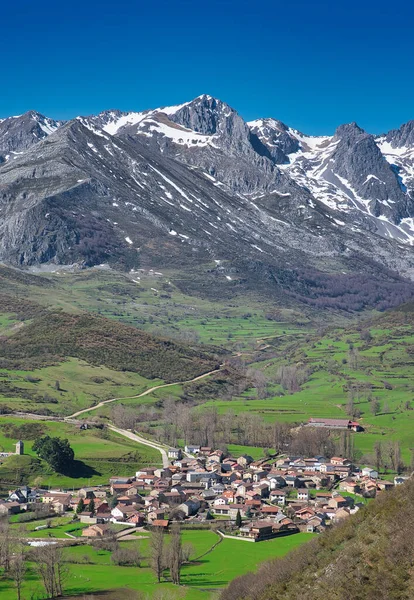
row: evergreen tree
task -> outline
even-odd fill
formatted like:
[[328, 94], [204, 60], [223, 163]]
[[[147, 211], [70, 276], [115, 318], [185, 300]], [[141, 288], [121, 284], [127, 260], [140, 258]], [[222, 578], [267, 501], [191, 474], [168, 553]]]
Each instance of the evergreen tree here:
[[83, 498], [80, 498], [80, 499], [77, 506], [76, 511], [77, 514], [84, 512], [85, 508], [85, 504]]
[[88, 508], [89, 512], [93, 515], [95, 514], [95, 503], [93, 497], [90, 501]]
[[240, 528], [242, 524], [242, 519], [241, 514], [239, 509], [237, 512], [235, 523], [236, 527]]
[[74, 459], [74, 452], [70, 445], [68, 440], [57, 437], [51, 437], [47, 435], [37, 439], [34, 443], [32, 448], [40, 458], [44, 459], [54, 470], [61, 473], [67, 471], [72, 466]]

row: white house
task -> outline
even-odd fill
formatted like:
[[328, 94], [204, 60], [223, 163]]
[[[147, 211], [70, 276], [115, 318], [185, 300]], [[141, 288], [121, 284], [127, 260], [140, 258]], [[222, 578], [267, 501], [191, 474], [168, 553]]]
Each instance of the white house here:
[[302, 500], [307, 501], [309, 500], [309, 490], [305, 488], [301, 489], [298, 489], [297, 492], [297, 496], [298, 500]]
[[377, 470], [366, 467], [364, 468], [363, 468], [361, 472], [363, 476], [369, 477], [375, 479], [377, 479], [379, 475]]
[[286, 501], [286, 492], [282, 490], [274, 490], [270, 492], [270, 500], [271, 502], [275, 502], [280, 505], [285, 505]]
[[185, 448], [185, 452], [191, 454], [198, 454], [200, 451], [200, 446], [198, 445], [186, 445]]
[[221, 496], [217, 498], [213, 501], [214, 507], [223, 506], [228, 504], [228, 499], [224, 497]]
[[169, 448], [168, 451], [168, 458], [176, 460], [180, 460], [182, 457], [182, 453], [181, 449], [173, 448]]

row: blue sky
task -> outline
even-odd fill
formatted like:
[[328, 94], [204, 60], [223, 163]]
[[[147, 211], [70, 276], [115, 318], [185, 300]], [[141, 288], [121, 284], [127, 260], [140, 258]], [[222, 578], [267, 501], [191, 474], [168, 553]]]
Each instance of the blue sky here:
[[2, 19], [0, 89], [0, 118], [34, 109], [56, 118], [70, 118], [112, 108], [136, 110], [183, 102], [205, 92], [226, 101], [248, 120], [262, 116], [273, 116], [309, 134], [332, 133], [337, 125], [354, 120], [373, 133], [385, 131], [414, 118], [414, 24], [414, 9], [407, 0], [397, 3], [366, 0], [297, 1], [261, 0], [144, 0], [119, 0], [115, 2], [90, 0], [3, 0], [1, 9]]

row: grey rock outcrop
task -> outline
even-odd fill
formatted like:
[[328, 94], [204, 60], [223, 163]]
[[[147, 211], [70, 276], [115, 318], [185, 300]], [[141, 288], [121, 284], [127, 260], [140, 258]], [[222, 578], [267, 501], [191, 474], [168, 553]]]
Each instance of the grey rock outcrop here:
[[19, 124], [0, 122], [3, 143], [13, 155], [0, 165], [0, 260], [23, 267], [46, 263], [92, 265], [107, 263], [126, 269], [158, 266], [192, 274], [188, 277], [202, 282], [202, 272], [223, 282], [241, 281], [274, 289], [281, 285], [305, 289], [304, 281], [292, 274], [299, 268], [335, 277], [338, 273], [361, 274], [401, 286], [400, 276], [414, 278], [414, 257], [411, 246], [400, 244], [410, 236], [410, 218], [414, 214], [410, 194], [402, 188], [396, 171], [381, 149], [381, 142], [354, 124], [340, 126], [333, 137], [310, 138], [274, 120], [261, 120], [247, 124], [231, 107], [207, 95], [186, 104], [138, 113], [107, 112], [91, 117], [80, 117], [67, 123], [53, 122], [33, 112], [25, 114]]

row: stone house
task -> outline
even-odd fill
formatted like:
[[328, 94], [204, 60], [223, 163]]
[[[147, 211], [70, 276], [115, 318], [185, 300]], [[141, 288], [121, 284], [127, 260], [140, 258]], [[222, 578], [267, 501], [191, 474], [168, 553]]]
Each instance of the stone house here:
[[107, 524], [94, 524], [88, 527], [87, 527], [82, 530], [82, 536], [85, 537], [102, 537], [109, 532], [109, 525]]

